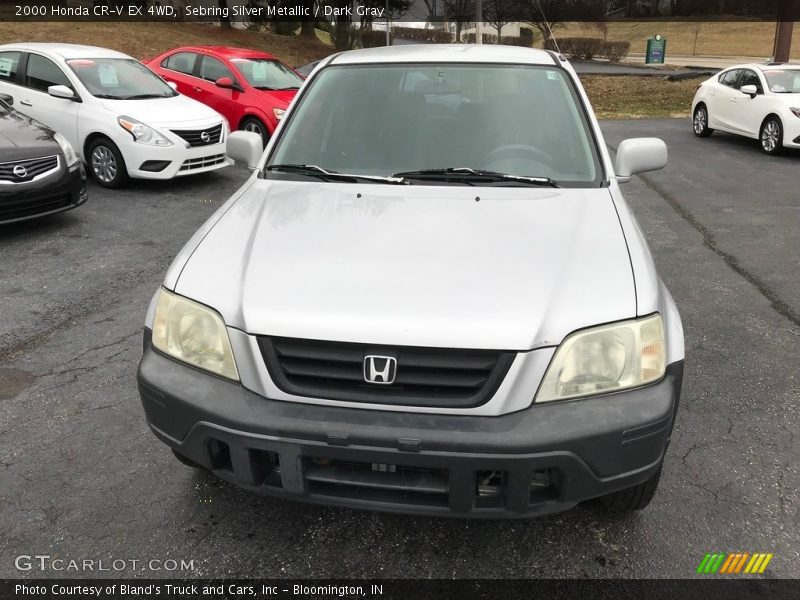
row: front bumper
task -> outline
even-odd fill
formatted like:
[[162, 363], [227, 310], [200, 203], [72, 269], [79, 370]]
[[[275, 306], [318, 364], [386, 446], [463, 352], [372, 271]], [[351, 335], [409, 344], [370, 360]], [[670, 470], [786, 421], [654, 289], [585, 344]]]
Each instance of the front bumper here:
[[120, 147], [130, 177], [146, 179], [157, 179], [164, 180], [176, 177], [212, 171], [229, 166], [234, 163], [226, 156], [226, 146], [224, 142], [202, 146], [187, 148], [183, 143], [176, 143], [167, 147], [159, 147], [136, 143], [131, 141]]
[[0, 224], [11, 223], [57, 213], [72, 209], [84, 203], [88, 197], [86, 186], [86, 173], [82, 163], [70, 169], [63, 168], [52, 176], [28, 183], [0, 185]]
[[155, 435], [173, 449], [230, 482], [251, 491], [324, 504], [427, 515], [493, 517], [531, 516], [568, 509], [577, 503], [644, 482], [660, 469], [673, 426], [682, 382], [683, 361], [671, 364], [663, 381], [643, 388], [594, 398], [544, 404], [498, 417], [454, 416], [344, 408], [277, 401], [262, 397], [237, 384], [202, 372], [170, 359], [153, 349], [146, 330], [144, 354], [138, 370], [139, 390], [148, 422]]

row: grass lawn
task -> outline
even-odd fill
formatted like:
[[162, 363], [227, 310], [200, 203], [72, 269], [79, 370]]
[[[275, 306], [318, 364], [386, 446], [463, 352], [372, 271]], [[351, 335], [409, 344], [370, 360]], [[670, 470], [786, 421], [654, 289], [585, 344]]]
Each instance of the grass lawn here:
[[705, 78], [691, 79], [671, 82], [660, 77], [644, 76], [612, 76], [586, 75], [581, 77], [581, 81], [591, 101], [598, 118], [611, 119], [657, 117], [689, 117], [691, 102], [697, 87]]
[[[608, 41], [619, 41], [623, 40], [631, 42], [631, 52], [644, 53], [646, 49], [646, 39], [658, 33], [667, 38], [666, 58], [671, 54], [690, 55], [768, 57], [772, 55], [775, 30], [775, 22], [732, 21], [727, 22], [659, 21], [653, 20], [645, 22], [623, 20], [609, 22], [607, 37]], [[587, 23], [580, 24], [572, 23], [554, 30], [556, 37], [604, 37], [602, 32]], [[800, 58], [800, 27], [794, 27], [791, 58]], [[537, 39], [536, 46], [541, 46], [541, 42]]]
[[222, 45], [252, 48], [271, 53], [291, 66], [298, 66], [324, 57], [332, 53], [334, 49], [316, 37], [283, 36], [265, 32], [253, 32], [234, 28], [224, 29], [217, 26], [204, 24], [164, 22], [135, 23], [119, 22], [113, 24], [98, 22], [73, 23], [67, 22], [2, 22], [0, 26], [0, 43], [24, 42], [56, 42], [86, 44], [110, 48], [130, 55], [140, 60], [150, 58], [174, 47], [185, 45]]

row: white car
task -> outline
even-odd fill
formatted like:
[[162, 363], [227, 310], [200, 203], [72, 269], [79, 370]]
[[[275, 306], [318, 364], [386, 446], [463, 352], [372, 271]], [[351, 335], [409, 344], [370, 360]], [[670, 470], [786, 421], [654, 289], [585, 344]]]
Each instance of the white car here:
[[165, 179], [222, 168], [231, 164], [225, 153], [225, 143], [229, 130], [227, 121], [213, 109], [180, 94], [141, 63], [124, 54], [106, 49], [80, 45], [32, 43], [0, 45], [0, 92], [14, 97], [14, 107], [67, 137], [100, 185], [111, 188], [122, 187], [129, 178]]
[[785, 147], [800, 148], [800, 67], [781, 64], [746, 64], [729, 68], [703, 82], [698, 88], [692, 104], [693, 130], [698, 137], [708, 137], [715, 129], [760, 140], [761, 149], [768, 154], [777, 154]]

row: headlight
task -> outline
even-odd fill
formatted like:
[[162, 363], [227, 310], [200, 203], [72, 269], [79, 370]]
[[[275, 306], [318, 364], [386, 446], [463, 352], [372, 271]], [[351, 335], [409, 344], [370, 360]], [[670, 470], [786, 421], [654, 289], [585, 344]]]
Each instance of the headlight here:
[[208, 307], [161, 289], [155, 312], [152, 337], [153, 346], [162, 352], [181, 361], [237, 382], [239, 378], [225, 324], [219, 314]]
[[117, 118], [120, 126], [130, 133], [136, 142], [150, 145], [163, 146], [171, 146], [172, 142], [154, 129], [147, 125], [135, 119], [125, 116], [121, 116]]
[[275, 117], [277, 120], [281, 120], [285, 113], [285, 109], [273, 108], [273, 113]]
[[66, 138], [59, 133], [54, 133], [54, 139], [60, 147], [64, 155], [67, 167], [71, 167], [78, 163], [78, 157], [72, 146]]
[[666, 357], [663, 324], [659, 314], [641, 319], [627, 321], [579, 331], [568, 336], [557, 349], [535, 399], [536, 402], [545, 402], [618, 391], [644, 385], [662, 379], [666, 368]]

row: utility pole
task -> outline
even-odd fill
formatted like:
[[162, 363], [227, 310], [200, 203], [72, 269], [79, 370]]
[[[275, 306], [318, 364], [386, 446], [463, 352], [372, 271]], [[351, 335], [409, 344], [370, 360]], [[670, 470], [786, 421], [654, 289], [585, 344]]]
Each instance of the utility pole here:
[[483, 44], [483, 4], [482, 0], [475, 0], [476, 36], [476, 44]]
[[390, 31], [391, 27], [390, 23], [389, 12], [389, 0], [385, 0], [386, 27], [386, 46], [391, 46]]
[[778, 62], [788, 62], [790, 55], [793, 29], [794, 25], [794, 21], [797, 15], [797, 0], [779, 0], [775, 38], [773, 53], [773, 61]]

